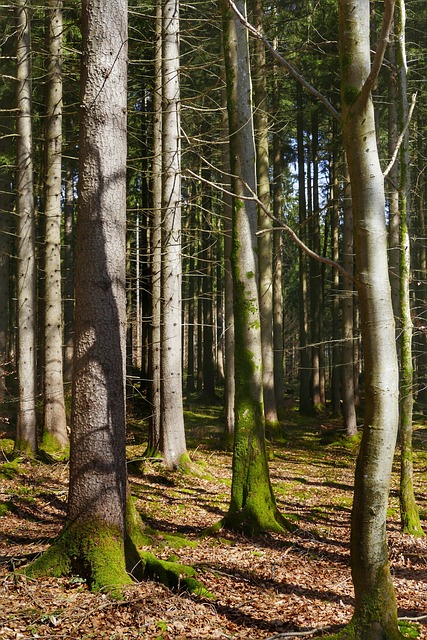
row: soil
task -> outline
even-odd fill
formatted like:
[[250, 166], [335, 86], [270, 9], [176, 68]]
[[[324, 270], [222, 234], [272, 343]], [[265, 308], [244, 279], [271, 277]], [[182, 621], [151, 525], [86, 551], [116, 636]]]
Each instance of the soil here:
[[[130, 422], [128, 454], [131, 485], [138, 509], [152, 532], [152, 550], [160, 557], [192, 565], [197, 569], [198, 578], [215, 597], [202, 597], [179, 590], [174, 592], [153, 581], [137, 583], [125, 589], [123, 600], [112, 599], [105, 593], [92, 594], [79, 576], [32, 580], [17, 571], [46, 548], [62, 528], [66, 512], [68, 469], [67, 462], [23, 462], [10, 465], [11, 443], [7, 428], [1, 435], [0, 502], [0, 638], [6, 640], [31, 639], [143, 639], [158, 640], [185, 639], [273, 639], [335, 632], [352, 618], [353, 592], [349, 563], [349, 528], [356, 447], [346, 442], [338, 423], [323, 415], [305, 421], [290, 410], [269, 444], [271, 477], [279, 509], [294, 521], [298, 529], [285, 535], [265, 535], [254, 539], [222, 531], [214, 536], [200, 537], [204, 529], [216, 523], [227, 511], [231, 480], [231, 453], [218, 449], [222, 426], [220, 408], [193, 405], [185, 411], [192, 465], [191, 474], [165, 472], [160, 460], [144, 460], [143, 423], [136, 419]], [[388, 538], [391, 565], [403, 632], [412, 634], [416, 623], [420, 640], [427, 640], [427, 538], [416, 538], [400, 533], [398, 493], [398, 459], [397, 455], [390, 499]], [[427, 426], [419, 425], [414, 433], [416, 496], [427, 532]]]

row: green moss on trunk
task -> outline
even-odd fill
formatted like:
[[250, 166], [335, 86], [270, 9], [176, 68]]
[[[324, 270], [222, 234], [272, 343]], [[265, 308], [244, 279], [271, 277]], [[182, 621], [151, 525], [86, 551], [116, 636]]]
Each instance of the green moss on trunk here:
[[47, 454], [52, 456], [56, 459], [64, 460], [69, 458], [69, 446], [65, 447], [62, 444], [51, 432], [44, 431], [40, 442], [39, 449]]
[[126, 569], [125, 548], [122, 533], [113, 527], [108, 527], [100, 521], [94, 520], [81, 523], [74, 523], [66, 527], [46, 552], [27, 567], [26, 572], [30, 576], [45, 575], [57, 577], [76, 574], [86, 579], [91, 590], [96, 591], [105, 590], [113, 595], [120, 596], [122, 587], [133, 582]]

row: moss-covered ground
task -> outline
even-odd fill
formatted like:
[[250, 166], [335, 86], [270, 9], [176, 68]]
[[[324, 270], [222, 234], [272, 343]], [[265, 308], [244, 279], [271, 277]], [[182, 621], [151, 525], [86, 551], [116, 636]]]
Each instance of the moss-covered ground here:
[[[78, 576], [34, 579], [19, 573], [19, 569], [47, 548], [62, 527], [66, 510], [68, 463], [12, 460], [11, 434], [5, 428], [0, 436], [0, 638], [7, 640], [21, 638], [120, 639], [221, 639], [278, 640], [293, 632], [335, 633], [352, 617], [353, 595], [349, 564], [349, 527], [354, 467], [358, 443], [346, 441], [339, 420], [332, 420], [326, 411], [307, 420], [290, 405], [268, 445], [271, 478], [280, 511], [295, 522], [297, 530], [285, 535], [269, 534], [254, 539], [224, 531], [203, 538], [199, 535], [226, 514], [230, 495], [231, 453], [221, 448], [223, 421], [220, 405], [206, 406], [193, 397], [186, 400], [185, 415], [191, 464], [186, 471], [166, 472], [158, 459], [143, 459], [146, 443], [146, 423], [138, 410], [130, 411], [127, 455], [132, 494], [146, 524], [143, 552], [163, 562], [158, 571], [179, 567], [183, 580], [170, 589], [153, 579], [126, 586], [122, 601], [103, 593], [91, 593], [84, 579]], [[388, 538], [402, 630], [408, 637], [427, 638], [427, 540], [403, 536], [400, 530], [398, 492], [398, 459], [397, 455], [389, 508]], [[416, 493], [424, 526], [427, 531], [427, 424], [419, 422], [414, 431]], [[216, 598], [187, 593], [183, 581], [193, 579], [181, 565], [192, 566], [198, 579]]]

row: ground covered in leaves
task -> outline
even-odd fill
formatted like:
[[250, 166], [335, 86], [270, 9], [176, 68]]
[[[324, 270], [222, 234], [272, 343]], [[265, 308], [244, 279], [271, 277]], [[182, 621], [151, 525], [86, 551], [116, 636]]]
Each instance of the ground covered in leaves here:
[[[220, 409], [193, 404], [186, 411], [192, 466], [192, 474], [166, 473], [158, 460], [143, 460], [144, 434], [137, 419], [130, 425], [128, 454], [130, 479], [137, 506], [151, 532], [152, 548], [159, 557], [194, 565], [199, 579], [215, 597], [206, 599], [180, 591], [173, 592], [154, 582], [139, 583], [125, 589], [123, 600], [113, 600], [106, 593], [91, 594], [82, 580], [74, 575], [63, 579], [27, 579], [16, 570], [46, 549], [63, 524], [66, 509], [68, 464], [10, 462], [11, 442], [1, 433], [0, 500], [0, 638], [6, 640], [30, 638], [109, 639], [275, 639], [336, 631], [352, 617], [353, 593], [349, 564], [349, 525], [356, 446], [347, 444], [338, 426], [324, 416], [304, 421], [290, 409], [276, 435], [269, 442], [271, 478], [280, 510], [295, 522], [297, 530], [284, 536], [268, 535], [252, 539], [223, 531], [212, 537], [199, 537], [202, 531], [219, 520], [228, 507], [231, 478], [231, 454], [219, 449], [222, 424]], [[389, 509], [388, 536], [391, 562], [403, 632], [410, 634], [416, 622], [419, 638], [427, 640], [427, 541], [400, 534], [398, 499], [398, 461], [397, 457]], [[427, 426], [420, 424], [415, 431], [415, 469], [417, 499], [427, 532]]]

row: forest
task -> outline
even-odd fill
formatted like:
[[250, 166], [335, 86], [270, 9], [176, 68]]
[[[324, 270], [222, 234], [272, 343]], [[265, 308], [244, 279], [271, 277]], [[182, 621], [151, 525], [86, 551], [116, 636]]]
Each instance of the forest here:
[[422, 0], [200, 0], [192, 4], [176, 0], [15, 0], [1, 4], [0, 69], [0, 548], [0, 637], [6, 640], [41, 638], [156, 640], [216, 638], [266, 640], [317, 636], [347, 640], [427, 639], [427, 299], [426, 52], [427, 8]]

